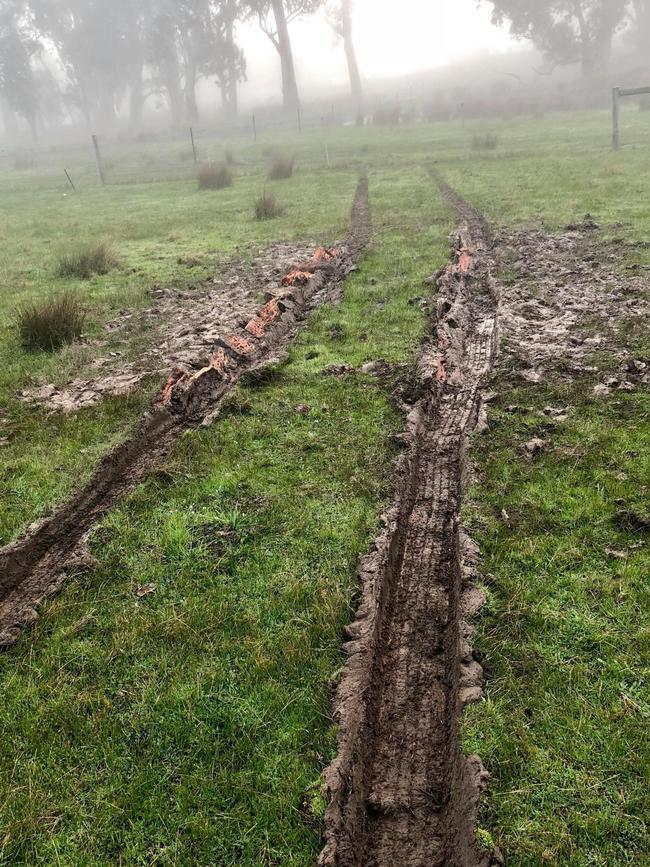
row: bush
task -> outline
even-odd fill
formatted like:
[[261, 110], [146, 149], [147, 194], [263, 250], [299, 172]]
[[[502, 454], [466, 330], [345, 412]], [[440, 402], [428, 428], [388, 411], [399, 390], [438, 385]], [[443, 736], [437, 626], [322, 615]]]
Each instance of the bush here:
[[233, 174], [227, 165], [216, 165], [211, 163], [201, 167], [198, 172], [198, 186], [200, 190], [217, 189], [222, 189], [232, 186], [233, 180]]
[[284, 210], [277, 200], [274, 194], [265, 192], [257, 199], [255, 206], [256, 220], [269, 220], [281, 216], [284, 212]]
[[16, 322], [22, 346], [29, 351], [43, 351], [52, 352], [73, 341], [82, 334], [85, 321], [85, 313], [77, 296], [70, 292], [29, 303], [18, 309], [16, 315]]
[[497, 136], [492, 134], [488, 134], [481, 136], [475, 135], [472, 140], [472, 150], [494, 150], [498, 147], [499, 140]]
[[282, 156], [275, 156], [268, 175], [269, 180], [276, 180], [287, 179], [293, 176], [295, 159]]
[[96, 274], [103, 275], [118, 267], [120, 263], [117, 253], [107, 243], [101, 243], [79, 248], [70, 252], [65, 253], [60, 256], [57, 268], [57, 276], [64, 278], [71, 278], [88, 279]]

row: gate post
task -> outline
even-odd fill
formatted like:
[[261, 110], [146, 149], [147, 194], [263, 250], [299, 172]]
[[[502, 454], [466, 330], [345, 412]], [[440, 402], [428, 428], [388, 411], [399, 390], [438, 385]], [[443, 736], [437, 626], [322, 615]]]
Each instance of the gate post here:
[[613, 151], [620, 151], [620, 103], [621, 89], [618, 87], [614, 87], [612, 93], [613, 101], [612, 105], [613, 121]]

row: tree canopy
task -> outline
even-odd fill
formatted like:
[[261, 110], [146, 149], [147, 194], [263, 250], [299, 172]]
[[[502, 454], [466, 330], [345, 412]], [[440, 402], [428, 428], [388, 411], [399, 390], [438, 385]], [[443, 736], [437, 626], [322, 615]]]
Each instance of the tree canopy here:
[[515, 37], [530, 39], [546, 56], [553, 65], [580, 63], [585, 74], [591, 74], [606, 67], [609, 61], [614, 34], [625, 23], [629, 10], [629, 0], [551, 0], [544, 2], [537, 0], [488, 0], [493, 7], [493, 19], [496, 24], [509, 23], [511, 32]]

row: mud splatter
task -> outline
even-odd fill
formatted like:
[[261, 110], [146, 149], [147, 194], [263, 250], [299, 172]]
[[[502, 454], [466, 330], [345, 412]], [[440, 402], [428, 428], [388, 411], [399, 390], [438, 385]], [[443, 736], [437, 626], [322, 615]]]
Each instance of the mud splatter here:
[[505, 276], [501, 288], [500, 319], [504, 348], [503, 363], [516, 369], [520, 377], [535, 384], [549, 377], [556, 379], [572, 379], [581, 374], [597, 372], [592, 363], [595, 354], [609, 355], [613, 366], [628, 364], [629, 373], [642, 379], [648, 372], [630, 365], [633, 360], [620, 355], [628, 339], [621, 328], [643, 327], [650, 313], [650, 279], [648, 275], [634, 276], [625, 273], [625, 256], [629, 253], [621, 242], [604, 242], [599, 239], [596, 223], [576, 224], [563, 234], [548, 234], [538, 229], [500, 232], [496, 239], [494, 270]]

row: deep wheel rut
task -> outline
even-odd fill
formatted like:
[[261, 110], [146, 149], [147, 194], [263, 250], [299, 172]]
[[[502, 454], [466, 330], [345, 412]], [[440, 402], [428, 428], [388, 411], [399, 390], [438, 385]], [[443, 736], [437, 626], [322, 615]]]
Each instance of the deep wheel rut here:
[[178, 438], [186, 428], [209, 424], [218, 412], [221, 401], [232, 390], [243, 374], [274, 360], [295, 333], [301, 320], [318, 304], [336, 298], [338, 286], [352, 270], [370, 239], [371, 231], [367, 178], [360, 178], [352, 209], [350, 231], [344, 244], [328, 250], [319, 247], [312, 261], [296, 263], [283, 282], [283, 288], [272, 294], [249, 322], [235, 333], [226, 333], [216, 341], [209, 363], [201, 369], [175, 369], [157, 401], [143, 417], [135, 434], [103, 459], [88, 482], [46, 517], [27, 529], [17, 540], [0, 550], [0, 647], [11, 645], [17, 640], [23, 627], [38, 618], [38, 604], [62, 587], [68, 569], [86, 565], [92, 561], [87, 545], [88, 534], [146, 475], [164, 462]]
[[326, 774], [329, 802], [326, 818], [326, 846], [319, 861], [323, 867], [423, 867], [489, 864], [489, 859], [476, 845], [474, 827], [478, 797], [486, 776], [479, 759], [461, 755], [459, 717], [465, 704], [481, 697], [482, 672], [470, 648], [471, 629], [464, 619], [482, 604], [481, 593], [470, 585], [478, 554], [461, 526], [460, 511], [468, 467], [468, 440], [482, 414], [482, 389], [492, 369], [497, 347], [497, 297], [489, 266], [490, 233], [485, 220], [436, 176], [441, 191], [464, 221], [454, 239], [454, 259], [438, 280], [437, 313], [431, 335], [422, 349], [418, 367], [419, 399], [408, 419], [408, 450], [401, 463], [399, 497], [385, 518], [385, 528], [371, 553], [359, 564], [363, 595], [356, 622], [349, 627], [348, 662], [337, 692], [335, 714], [339, 727], [338, 756]]

